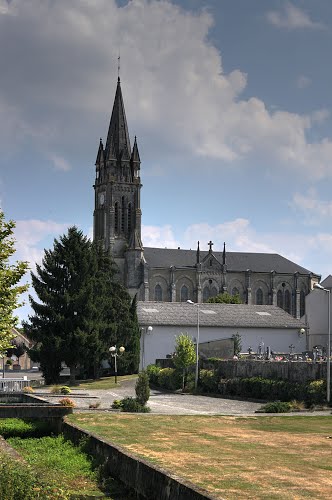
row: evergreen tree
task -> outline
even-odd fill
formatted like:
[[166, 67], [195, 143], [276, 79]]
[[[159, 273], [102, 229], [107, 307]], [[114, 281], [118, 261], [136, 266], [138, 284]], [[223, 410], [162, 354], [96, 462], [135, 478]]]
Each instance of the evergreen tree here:
[[15, 252], [15, 241], [13, 237], [13, 231], [16, 224], [12, 221], [6, 222], [4, 214], [0, 209], [0, 355], [3, 356], [6, 350], [11, 347], [11, 339], [15, 337], [11, 332], [12, 327], [16, 325], [17, 319], [14, 315], [15, 309], [21, 305], [19, 302], [19, 296], [28, 289], [28, 285], [19, 285], [19, 282], [26, 272], [28, 268], [28, 262], [17, 261], [14, 265], [10, 263], [10, 259]]
[[71, 227], [66, 235], [61, 236], [58, 242], [55, 238], [53, 250], [46, 250], [41, 266], [37, 264], [37, 274], [32, 273], [32, 284], [40, 302], [35, 301], [30, 295], [30, 302], [35, 314], [29, 318], [30, 322], [24, 324], [26, 333], [37, 343], [34, 349], [30, 351], [33, 360], [41, 362], [41, 368], [47, 383], [53, 383], [58, 381], [61, 368], [61, 362], [64, 361], [70, 369], [71, 382], [73, 382], [78, 367], [86, 357], [88, 334], [91, 327], [93, 288], [90, 280], [93, 269], [91, 254], [91, 242], [75, 227]]

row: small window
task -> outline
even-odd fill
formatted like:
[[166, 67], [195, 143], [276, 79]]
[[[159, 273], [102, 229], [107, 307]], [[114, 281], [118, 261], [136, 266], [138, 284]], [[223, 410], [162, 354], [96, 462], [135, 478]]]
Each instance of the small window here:
[[122, 197], [121, 204], [121, 232], [124, 232], [125, 230], [125, 202], [124, 197]]
[[256, 292], [256, 304], [259, 305], [263, 305], [263, 292], [261, 288], [258, 288]]
[[203, 290], [203, 302], [207, 302], [207, 301], [210, 297], [210, 291], [208, 287], [205, 287]]
[[239, 294], [239, 289], [236, 287], [235, 286], [232, 290], [232, 294], [231, 292], [232, 296], [240, 295]]
[[161, 303], [162, 299], [162, 288], [160, 284], [157, 284], [155, 287], [155, 301], [160, 301]]
[[128, 233], [131, 233], [132, 229], [132, 206], [130, 202], [128, 205]]
[[209, 262], [210, 266], [212, 266], [213, 262], [211, 258]]
[[181, 302], [186, 302], [189, 298], [189, 291], [187, 286], [185, 285], [184, 284], [181, 288], [180, 298]]
[[282, 290], [279, 290], [277, 293], [277, 306], [281, 308], [283, 308], [283, 295]]

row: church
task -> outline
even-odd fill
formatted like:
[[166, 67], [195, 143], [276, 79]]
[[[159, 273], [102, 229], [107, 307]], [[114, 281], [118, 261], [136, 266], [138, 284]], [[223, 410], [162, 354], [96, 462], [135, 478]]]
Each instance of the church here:
[[105, 249], [111, 253], [118, 267], [120, 279], [132, 297], [136, 295], [139, 301], [182, 302], [189, 300], [199, 303], [205, 302], [211, 297], [226, 291], [233, 295], [238, 294], [243, 302], [252, 305], [277, 305], [296, 318], [302, 317], [305, 312], [305, 297], [320, 280], [320, 276], [277, 254], [234, 252], [226, 251], [226, 244], [221, 251], [215, 251], [211, 240], [203, 250], [197, 242], [197, 250], [154, 248], [144, 247], [141, 238], [141, 228], [142, 214], [140, 206], [141, 192], [140, 157], [136, 137], [131, 148], [120, 79], [118, 79], [114, 102], [105, 145], [100, 141], [96, 161], [94, 220], [94, 240], [101, 241]]

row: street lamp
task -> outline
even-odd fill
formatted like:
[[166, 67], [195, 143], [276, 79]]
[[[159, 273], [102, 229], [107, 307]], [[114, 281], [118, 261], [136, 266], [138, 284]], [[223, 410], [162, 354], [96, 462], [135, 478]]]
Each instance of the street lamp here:
[[331, 292], [330, 290], [325, 288], [321, 285], [317, 283], [314, 283], [314, 288], [324, 291], [328, 294], [328, 335], [327, 356], [327, 395], [326, 397], [328, 405], [330, 402], [330, 390], [331, 370], [330, 358], [331, 356], [331, 330], [330, 309], [330, 298]]
[[153, 327], [151, 326], [146, 326], [148, 327], [143, 327], [141, 328], [143, 333], [142, 338], [142, 370], [144, 370], [145, 366], [145, 335], [148, 335], [152, 333], [153, 329]]
[[125, 347], [122, 346], [117, 349], [116, 344], [115, 346], [111, 346], [109, 349], [110, 352], [112, 357], [114, 358], [115, 379], [115, 384], [117, 384], [117, 359], [118, 355], [122, 355], [125, 350]]
[[200, 310], [199, 303], [195, 303], [191, 300], [187, 300], [188, 305], [189, 304], [194, 305], [197, 307], [197, 330], [196, 349], [196, 359], [195, 378], [195, 389], [197, 389], [198, 382], [199, 364], [199, 345], [200, 325]]

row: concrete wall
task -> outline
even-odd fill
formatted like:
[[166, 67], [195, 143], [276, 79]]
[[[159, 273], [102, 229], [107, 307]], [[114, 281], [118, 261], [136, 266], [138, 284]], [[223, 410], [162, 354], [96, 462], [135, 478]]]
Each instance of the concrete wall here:
[[[292, 343], [295, 347], [294, 351], [301, 353], [307, 349], [305, 336], [299, 336], [298, 329], [239, 328], [200, 327], [200, 343], [216, 340], [225, 339], [229, 339], [234, 334], [239, 333], [242, 338], [242, 348], [243, 352], [247, 352], [250, 346], [256, 352], [260, 342], [263, 341], [266, 349], [269, 345], [274, 352], [289, 352], [289, 347]], [[151, 334], [147, 334], [142, 331], [141, 344], [141, 359], [140, 368], [145, 367], [149, 364], [154, 364], [157, 358], [164, 358], [175, 351], [175, 338], [181, 333], [187, 333], [191, 336], [196, 339], [197, 331], [197, 327], [165, 326], [153, 326], [153, 330]]]
[[[321, 290], [315, 289], [306, 297], [306, 317], [309, 328], [309, 349], [311, 350], [313, 346], [320, 345], [327, 349], [328, 339], [328, 306], [329, 294]], [[331, 308], [331, 326], [332, 324], [332, 306]]]
[[320, 379], [326, 379], [326, 363], [300, 362], [278, 362], [274, 361], [240, 360], [236, 361], [230, 360], [221, 360], [210, 362], [207, 360], [201, 360], [199, 367], [209, 369], [216, 369], [220, 377], [227, 378], [233, 378], [238, 377], [242, 378], [262, 376], [263, 378], [282, 379], [294, 382], [305, 382]]
[[151, 500], [217, 500], [217, 497], [194, 485], [193, 484], [183, 480], [148, 462], [131, 454], [122, 448], [103, 440], [92, 434], [87, 432], [82, 429], [67, 422], [64, 422], [62, 429], [65, 436], [77, 445], [82, 438], [88, 438], [88, 444], [89, 452], [100, 461], [104, 465], [103, 470], [105, 477], [110, 476], [119, 480], [138, 494], [137, 498]]

